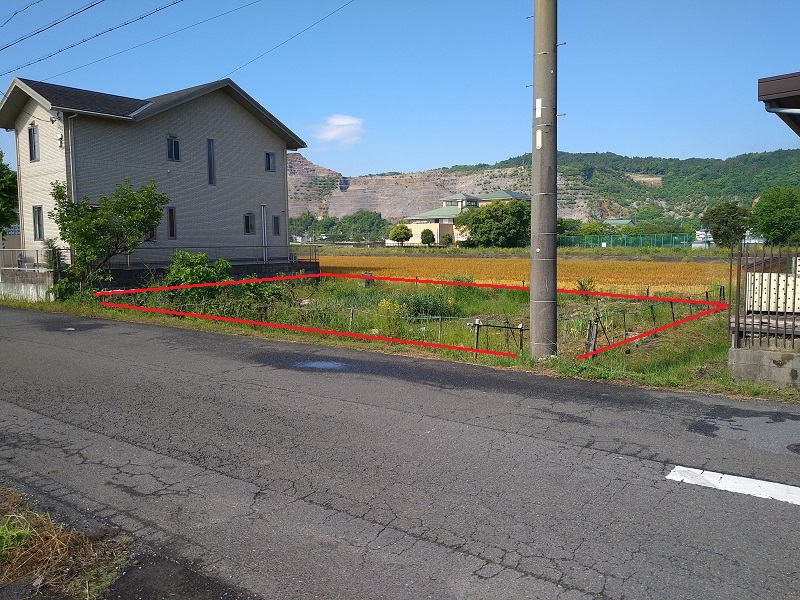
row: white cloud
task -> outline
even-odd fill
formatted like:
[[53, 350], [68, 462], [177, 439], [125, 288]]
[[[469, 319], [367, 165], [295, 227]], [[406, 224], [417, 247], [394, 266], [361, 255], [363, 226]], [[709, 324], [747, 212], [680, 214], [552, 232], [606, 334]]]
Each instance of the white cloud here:
[[324, 124], [317, 126], [315, 136], [318, 141], [323, 143], [332, 142], [337, 143], [342, 147], [347, 147], [360, 142], [364, 132], [363, 119], [350, 116], [337, 114], [327, 117]]

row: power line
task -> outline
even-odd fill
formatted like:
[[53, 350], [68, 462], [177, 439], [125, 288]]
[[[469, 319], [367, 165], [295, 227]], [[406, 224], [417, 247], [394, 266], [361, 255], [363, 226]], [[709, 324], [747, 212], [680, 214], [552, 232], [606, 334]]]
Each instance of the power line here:
[[188, 26], [179, 29], [125, 49], [90, 62], [46, 78], [42, 81], [47, 81], [86, 67], [106, 60], [163, 39], [224, 16], [264, 1], [265, 0], [255, 0], [246, 4], [200, 21]]
[[84, 12], [105, 1], [106, 0], [97, 0], [81, 8], [76, 10], [69, 14], [54, 21], [49, 24], [19, 38], [0, 47], [0, 51], [4, 50], [47, 30], [75, 16]]
[[[254, 0], [250, 2], [233, 9], [224, 12], [177, 30], [150, 40], [107, 56], [52, 76], [43, 79], [42, 81], [48, 81], [66, 74], [105, 60], [162, 39], [221, 17], [262, 2], [264, 0]], [[21, 112], [33, 117], [33, 113], [28, 112], [22, 107], [17, 105]], [[7, 93], [0, 94], [0, 99], [8, 99]]]
[[43, 1], [44, 0], [34, 0], [22, 8], [15, 11], [1, 24], [0, 23], [0, 28], [4, 27], [7, 23], [11, 21], [16, 15], [21, 13], [33, 6]]
[[183, 1], [184, 0], [174, 0], [170, 3], [162, 6], [140, 16], [109, 28], [84, 39], [74, 43], [36, 59], [30, 61], [1, 73], [0, 76], [8, 75], [13, 72], [40, 62], [101, 36], [108, 33], [144, 19], [165, 9]]
[[236, 72], [258, 60], [280, 47], [304, 33], [356, 1], [357, 0], [350, 0], [346, 3], [294, 35], [266, 51], [262, 54], [227, 73], [224, 77], [227, 77]]
[[[254, 0], [250, 2], [187, 26], [117, 52], [62, 72], [43, 79], [42, 81], [47, 81], [106, 60], [171, 36], [251, 6], [264, 1], [265, 0]], [[247, 66], [307, 31], [354, 2], [356, 0], [350, 0], [343, 5], [304, 29], [257, 57], [225, 75], [225, 77]], [[34, 115], [20, 107], [22, 112], [32, 116]], [[3, 93], [0, 98], [7, 98], [6, 93]], [[96, 4], [105, 0], [99, 0]]]

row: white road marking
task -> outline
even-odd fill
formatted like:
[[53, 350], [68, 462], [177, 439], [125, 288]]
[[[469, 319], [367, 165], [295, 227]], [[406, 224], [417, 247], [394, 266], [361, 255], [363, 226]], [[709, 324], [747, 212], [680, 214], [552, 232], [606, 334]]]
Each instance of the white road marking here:
[[675, 481], [764, 498], [800, 505], [800, 488], [788, 485], [731, 475], [680, 466], [676, 466], [665, 478]]

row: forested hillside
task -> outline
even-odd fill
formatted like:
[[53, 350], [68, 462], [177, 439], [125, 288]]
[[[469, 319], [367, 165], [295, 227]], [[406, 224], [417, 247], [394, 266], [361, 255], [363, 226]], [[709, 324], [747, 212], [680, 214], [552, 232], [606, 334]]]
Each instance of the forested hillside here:
[[[776, 185], [800, 186], [800, 150], [780, 150], [773, 152], [746, 154], [726, 159], [678, 159], [627, 157], [611, 153], [558, 153], [559, 171], [566, 176], [579, 176], [587, 189], [599, 196], [624, 208], [630, 217], [653, 218], [659, 215], [689, 218], [696, 217], [710, 206], [722, 201], [735, 200], [749, 207], [764, 189]], [[530, 165], [530, 153], [496, 163], [493, 168], [507, 168]]]

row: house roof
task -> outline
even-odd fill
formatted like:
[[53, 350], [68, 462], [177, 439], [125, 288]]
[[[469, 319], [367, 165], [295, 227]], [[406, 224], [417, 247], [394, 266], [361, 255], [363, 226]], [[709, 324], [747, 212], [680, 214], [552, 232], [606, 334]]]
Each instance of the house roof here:
[[444, 206], [446, 207], [441, 207], [415, 215], [404, 217], [405, 220], [427, 220], [441, 218], [454, 218], [463, 212], [459, 206]]
[[607, 219], [602, 221], [602, 224], [612, 225], [613, 226], [622, 226], [631, 225], [635, 222], [630, 219]]
[[[767, 109], [800, 109], [800, 72], [758, 79], [758, 100], [764, 102]], [[800, 113], [778, 113], [779, 117], [796, 133], [800, 136]]]
[[476, 196], [471, 195], [462, 193], [457, 193], [450, 195], [441, 199], [442, 201], [451, 200], [479, 200], [480, 198]]
[[263, 124], [272, 130], [287, 143], [287, 149], [296, 150], [307, 146], [304, 142], [230, 79], [224, 79], [146, 99], [138, 99], [24, 79], [15, 78], [0, 102], [0, 127], [12, 129], [18, 116], [23, 110], [28, 98], [33, 98], [49, 110], [91, 115], [106, 118], [140, 121], [217, 90], [222, 90], [241, 105]]
[[495, 200], [508, 201], [514, 199], [528, 201], [532, 200], [528, 194], [504, 189], [500, 189], [478, 197], [482, 200]]
[[19, 81], [40, 97], [36, 100], [45, 100], [44, 105], [50, 104], [50, 110], [64, 110], [115, 117], [127, 117], [133, 112], [147, 104], [146, 100], [139, 99], [74, 88], [26, 79], [19, 79]]

